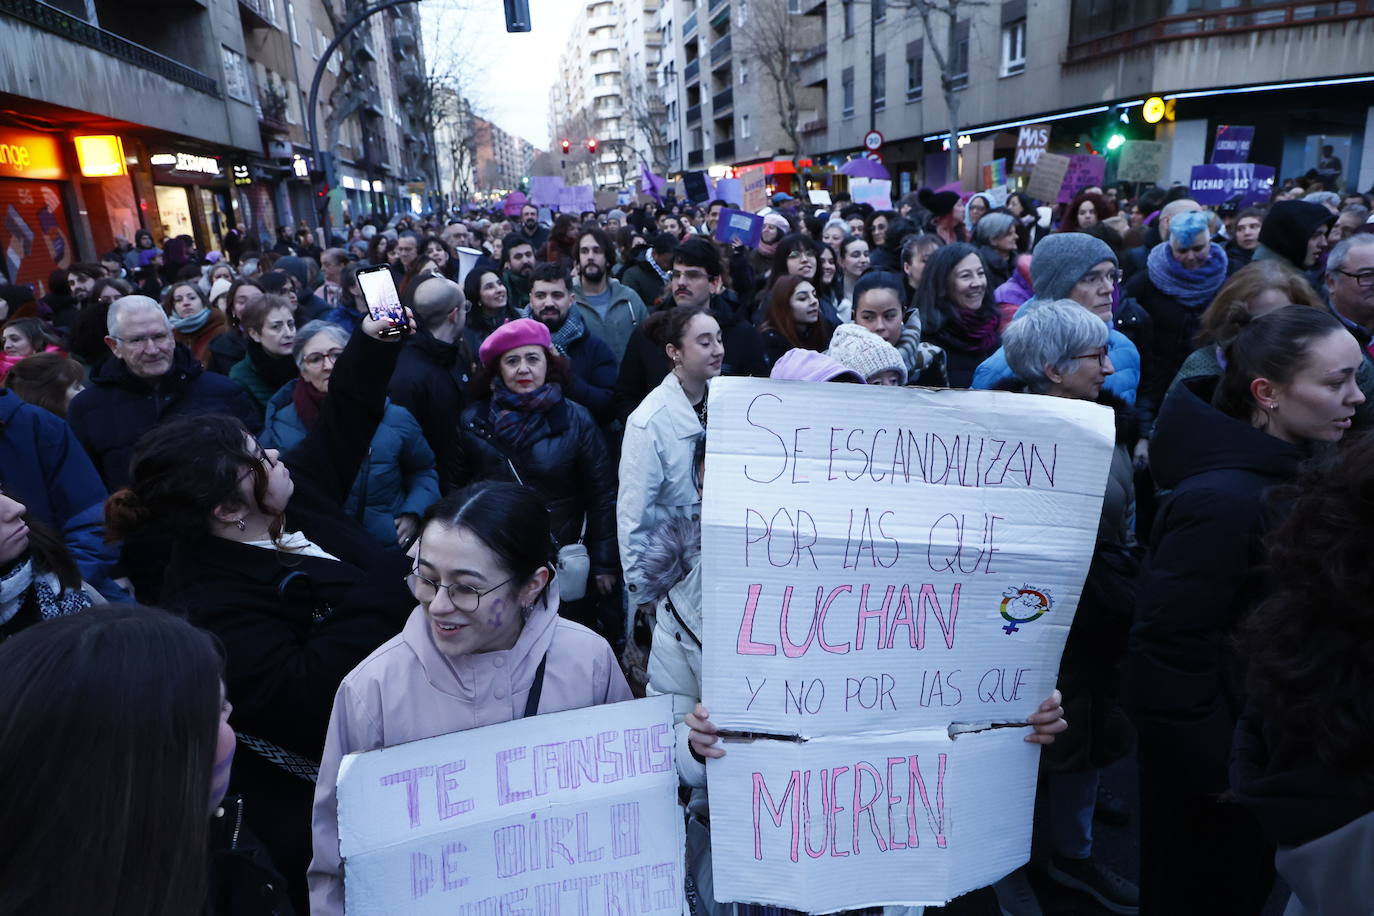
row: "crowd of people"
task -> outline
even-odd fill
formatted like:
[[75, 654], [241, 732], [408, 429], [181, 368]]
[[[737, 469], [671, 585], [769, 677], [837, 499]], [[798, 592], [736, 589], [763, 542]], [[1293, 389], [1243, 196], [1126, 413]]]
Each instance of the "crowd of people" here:
[[[1089, 187], [1065, 206], [1048, 207], [1024, 195], [919, 191], [880, 211], [839, 194], [824, 209], [775, 193], [756, 248], [715, 240], [725, 201], [641, 203], [602, 213], [428, 215], [351, 222], [322, 248], [305, 226], [265, 241], [237, 228], [216, 252], [141, 231], [132, 244], [52, 275], [45, 290], [0, 284], [0, 796], [10, 819], [0, 837], [0, 913], [342, 913], [335, 784], [342, 755], [515, 719], [660, 693], [674, 696], [688, 843], [687, 902], [711, 913], [705, 760], [725, 753], [701, 696], [702, 578], [699, 540], [709, 385], [721, 374], [893, 386], [980, 388], [1096, 402], [1112, 409], [1117, 433], [1093, 555], [1053, 695], [1025, 713], [1043, 750], [1033, 869], [1118, 914], [1260, 913], [1280, 872], [1301, 912], [1362, 912], [1374, 886], [1349, 860], [1373, 832], [1363, 598], [1373, 583], [1359, 533], [1374, 528], [1369, 429], [1374, 423], [1374, 232], [1368, 196], [1293, 186], [1264, 207], [1206, 209], [1174, 188]], [[1139, 826], [1139, 882], [1117, 873], [1094, 850], [1093, 823], [1134, 821]], [[358, 271], [387, 264], [407, 314], [406, 335], [369, 313]], [[1017, 915], [1040, 912], [1025, 868], [964, 901]], [[1134, 752], [1140, 799], [1134, 810], [1102, 789], [1102, 769]], [[76, 854], [82, 880], [56, 874]]]

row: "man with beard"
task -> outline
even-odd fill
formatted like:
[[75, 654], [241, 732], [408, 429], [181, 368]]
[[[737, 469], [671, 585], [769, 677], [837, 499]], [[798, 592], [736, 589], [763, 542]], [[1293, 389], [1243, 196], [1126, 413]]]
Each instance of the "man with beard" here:
[[581, 282], [572, 288], [578, 312], [590, 331], [609, 346], [617, 362], [622, 358], [631, 333], [647, 315], [647, 310], [638, 293], [610, 276], [610, 270], [615, 264], [615, 251], [606, 232], [593, 226], [585, 226], [581, 231], [575, 253]]
[[565, 395], [586, 407], [600, 425], [606, 425], [613, 417], [613, 396], [618, 374], [618, 360], [606, 342], [589, 330], [580, 301], [575, 306], [568, 272], [557, 261], [538, 264], [532, 272], [530, 303], [531, 316], [548, 327], [554, 348], [571, 362], [573, 378]]
[[536, 251], [541, 250], [548, 241], [550, 232], [549, 228], [540, 224], [538, 217], [538, 208], [528, 203], [522, 207], [520, 225], [513, 230], [514, 234], [524, 239]]
[[536, 263], [535, 248], [529, 240], [517, 230], [507, 235], [503, 241], [501, 254], [503, 269], [502, 280], [507, 289], [509, 305], [516, 310], [525, 308], [529, 302], [531, 277]]
[[105, 269], [99, 264], [89, 263], [78, 263], [68, 268], [66, 277], [71, 293], [71, 300], [55, 308], [50, 320], [55, 327], [65, 331], [69, 334], [76, 328], [81, 311], [90, 303], [91, 293], [97, 281], [105, 277]]

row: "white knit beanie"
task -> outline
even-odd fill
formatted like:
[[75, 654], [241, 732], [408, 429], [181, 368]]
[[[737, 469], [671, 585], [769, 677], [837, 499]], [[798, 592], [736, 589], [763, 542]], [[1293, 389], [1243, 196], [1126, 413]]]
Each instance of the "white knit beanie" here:
[[847, 323], [839, 326], [833, 334], [827, 354], [841, 364], [855, 371], [867, 381], [880, 372], [894, 369], [899, 375], [901, 384], [906, 384], [907, 372], [904, 359], [897, 349], [876, 334], [857, 324]]

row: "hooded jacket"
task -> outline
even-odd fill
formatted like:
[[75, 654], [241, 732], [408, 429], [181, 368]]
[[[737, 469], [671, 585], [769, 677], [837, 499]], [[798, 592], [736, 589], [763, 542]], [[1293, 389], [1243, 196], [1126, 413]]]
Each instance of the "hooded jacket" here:
[[308, 875], [313, 916], [336, 916], [343, 913], [343, 878], [339, 855], [336, 788], [339, 763], [345, 755], [520, 719], [541, 660], [547, 659], [538, 712], [551, 713], [629, 700], [633, 698], [609, 644], [587, 628], [558, 616], [559, 599], [556, 579], [530, 612], [513, 648], [449, 658], [434, 645], [427, 612], [416, 606], [400, 633], [380, 646], [343, 679], [334, 700], [315, 795], [313, 818], [314, 856]]
[[434, 453], [441, 493], [446, 493], [458, 486], [460, 478], [461, 444], [459, 433], [459, 418], [465, 403], [464, 393], [475, 363], [474, 355], [480, 343], [475, 332], [465, 327], [459, 342], [449, 343], [437, 338], [427, 330], [419, 330], [406, 341], [391, 379], [388, 392], [393, 402], [413, 414]]
[[124, 486], [127, 482], [133, 451], [138, 439], [148, 430], [174, 416], [215, 413], [235, 416], [255, 435], [261, 428], [262, 416], [242, 387], [224, 376], [206, 372], [185, 347], [178, 345], [174, 351], [172, 367], [154, 385], [130, 372], [122, 359], [108, 359], [92, 373], [90, 386], [77, 395], [69, 407], [67, 420], [111, 492]]
[[1152, 542], [1142, 578], [1124, 671], [1126, 697], [1141, 735], [1176, 762], [1168, 774], [1185, 794], [1208, 795], [1225, 790], [1232, 735], [1241, 706], [1239, 661], [1231, 647], [1231, 632], [1258, 597], [1263, 585], [1253, 573], [1270, 520], [1265, 510], [1265, 491], [1292, 479], [1306, 453], [1302, 447], [1285, 442], [1225, 414], [1210, 404], [1216, 378], [1198, 378], [1183, 382], [1169, 394], [1159, 414], [1151, 450], [1151, 468], [1159, 489], [1166, 491], [1152, 529]]
[[1305, 266], [1308, 242], [1318, 229], [1330, 227], [1338, 217], [1323, 205], [1306, 201], [1288, 200], [1275, 203], [1262, 221], [1258, 245], [1251, 260], [1280, 260], [1308, 278], [1316, 289], [1323, 288], [1311, 272], [1318, 269], [1314, 266]]
[[605, 342], [614, 354], [617, 364], [623, 357], [632, 332], [648, 314], [645, 304], [634, 289], [614, 279], [607, 278], [610, 304], [604, 318], [588, 303], [581, 284], [574, 284], [572, 291], [575, 301], [575, 307], [583, 319], [589, 333]]

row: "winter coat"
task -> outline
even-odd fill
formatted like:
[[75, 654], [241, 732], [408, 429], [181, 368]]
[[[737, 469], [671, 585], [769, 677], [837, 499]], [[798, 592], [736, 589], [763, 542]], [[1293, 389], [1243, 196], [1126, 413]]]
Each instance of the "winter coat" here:
[[280, 387], [264, 376], [253, 362], [251, 354], [246, 356], [229, 371], [229, 377], [246, 391], [260, 413], [265, 413], [268, 403]]
[[594, 574], [618, 572], [615, 533], [616, 477], [604, 439], [593, 417], [582, 405], [564, 398], [550, 408], [532, 439], [518, 452], [496, 441], [490, 422], [490, 400], [478, 401], [463, 411], [461, 426], [462, 451], [460, 480], [465, 483], [481, 480], [516, 480], [505, 456], [510, 455], [521, 482], [537, 490], [548, 502], [551, 530], [560, 546], [581, 540], [584, 518], [586, 523], [585, 544], [590, 555]]
[[[212, 536], [174, 545], [166, 570], [161, 603], [214, 634], [225, 648], [227, 694], [234, 707], [230, 723], [238, 733], [264, 740], [310, 760], [319, 759], [334, 694], [342, 677], [400, 628], [415, 603], [403, 581], [412, 566], [399, 550], [379, 547], [361, 524], [341, 510], [383, 416], [385, 384], [401, 347], [356, 334], [348, 343], [331, 376], [331, 391], [312, 430], [295, 450], [283, 456], [295, 486], [286, 508], [286, 529], [300, 532], [336, 559], [290, 554]], [[309, 816], [314, 787], [243, 744], [242, 738], [231, 776], [231, 791], [242, 793], [249, 802], [245, 816], [283, 874], [299, 881], [310, 858]]]
[[573, 377], [565, 389], [566, 396], [587, 408], [599, 424], [608, 424], [615, 419], [614, 403], [619, 361], [606, 342], [585, 330], [579, 337], [562, 347], [562, 353], [570, 361]]
[[626, 267], [620, 277], [620, 282], [637, 293], [641, 301], [648, 309], [652, 309], [657, 301], [663, 296], [667, 287], [667, 283], [647, 260], [652, 257], [651, 252], [645, 251], [640, 258]]
[[207, 350], [207, 359], [200, 360], [209, 371], [226, 376], [236, 364], [245, 358], [247, 351], [243, 336], [236, 330], [230, 329], [211, 341]]
[[[630, 338], [620, 369], [616, 392], [617, 416], [623, 421], [669, 373], [671, 366], [665, 351], [644, 334], [641, 325], [636, 327]], [[740, 318], [736, 301], [728, 293], [711, 297], [711, 313], [720, 323], [725, 354], [721, 374], [727, 375], [767, 377], [768, 365], [761, 336], [754, 326]]]
[[1249, 249], [1241, 248], [1233, 239], [1223, 246], [1228, 259], [1228, 277], [1233, 275], [1239, 270], [1251, 263], [1255, 253], [1255, 249]]
[[1337, 217], [1324, 205], [1306, 201], [1281, 201], [1274, 204], [1262, 222], [1258, 245], [1252, 254], [1252, 260], [1278, 260], [1306, 277], [1315, 289], [1322, 290], [1321, 271], [1318, 266], [1305, 267], [1308, 243], [1318, 229], [1329, 229]]
[[459, 421], [465, 401], [464, 391], [474, 370], [476, 352], [479, 344], [475, 333], [465, 328], [459, 342], [451, 343], [440, 340], [425, 330], [418, 331], [406, 341], [387, 390], [392, 401], [413, 414], [434, 454], [441, 493], [448, 493], [458, 486], [461, 455]]
[[987, 284], [996, 289], [1009, 282], [1016, 271], [1015, 252], [1009, 257], [1000, 251], [988, 245], [978, 246], [978, 252], [984, 262]]
[[178, 415], [227, 414], [241, 420], [251, 433], [261, 429], [261, 413], [238, 384], [222, 376], [206, 372], [184, 347], [176, 346], [172, 368], [160, 378], [156, 387], [130, 372], [122, 360], [108, 359], [92, 373], [89, 386], [75, 397], [69, 406], [67, 421], [99, 471], [110, 492], [126, 485], [135, 444], [149, 429]]
[[1253, 570], [1261, 558], [1261, 538], [1269, 525], [1264, 498], [1266, 491], [1293, 478], [1306, 450], [1281, 440], [1217, 410], [1210, 402], [1216, 378], [1187, 380], [1171, 392], [1160, 411], [1151, 448], [1151, 471], [1164, 495], [1155, 520], [1124, 668], [1125, 693], [1143, 742], [1147, 737], [1160, 755], [1172, 761], [1167, 770], [1182, 792], [1198, 796], [1224, 791], [1232, 735], [1241, 707], [1239, 662], [1232, 647], [1233, 630], [1263, 590]]
[[194, 358], [204, 366], [210, 362], [210, 345], [228, 330], [228, 320], [224, 312], [212, 307], [205, 325], [198, 331], [188, 334], [184, 334], [178, 331], [174, 332], [176, 342], [190, 350]]
[[1191, 352], [1205, 306], [1190, 308], [1158, 289], [1151, 280], [1148, 270], [1142, 270], [1126, 282], [1122, 297], [1133, 299], [1148, 313], [1152, 322], [1152, 332], [1148, 347], [1144, 348], [1150, 360], [1142, 366], [1141, 382], [1137, 396], [1142, 409], [1151, 415], [1158, 412], [1169, 384], [1185, 359]]
[[1348, 773], [1339, 772], [1317, 760], [1309, 743], [1289, 740], [1275, 728], [1266, 728], [1261, 717], [1252, 710], [1242, 718], [1236, 731], [1230, 771], [1231, 786], [1236, 799], [1253, 813], [1267, 838], [1276, 844], [1275, 867], [1293, 892], [1283, 916], [1340, 916], [1368, 911], [1374, 892], [1374, 871], [1360, 865], [1374, 857], [1374, 808], [1366, 787]]
[[312, 916], [336, 916], [343, 913], [343, 883], [339, 856], [336, 789], [339, 764], [344, 755], [521, 719], [538, 665], [547, 658], [538, 712], [551, 713], [629, 700], [633, 697], [608, 643], [585, 627], [557, 616], [558, 594], [556, 579], [531, 611], [513, 648], [447, 659], [434, 645], [428, 615], [418, 606], [410, 613], [402, 631], [380, 646], [343, 679], [334, 701], [313, 807], [314, 856], [308, 871]]
[[1025, 302], [1034, 297], [1034, 293], [1029, 282], [1022, 275], [1020, 271], [1013, 270], [1007, 280], [994, 289], [994, 298], [1003, 314], [1003, 328], [1013, 320], [1020, 308]]
[[[1135, 404], [1141, 369], [1140, 356], [1134, 344], [1123, 334], [1113, 328], [1108, 333], [1108, 355], [1114, 369], [1113, 375], [1107, 377], [1103, 390], [1130, 405]], [[994, 353], [980, 364], [974, 373], [971, 388], [976, 389], [992, 389], [1015, 377], [1000, 346]], [[1018, 316], [1024, 308], [1018, 310]]]
[[27, 403], [10, 390], [0, 388], [0, 489], [23, 504], [29, 513], [59, 534], [85, 580], [112, 600], [128, 600], [128, 595], [110, 578], [118, 551], [104, 542], [104, 503], [108, 493], [92, 462], [68, 424], [52, 413]]
[[225, 797], [212, 814], [210, 821], [210, 877], [208, 893], [207, 916], [292, 916], [295, 912], [287, 895], [288, 883], [277, 868], [266, 848], [248, 826], [245, 816], [246, 801], [240, 794]]
[[[440, 496], [434, 454], [425, 439], [417, 420], [404, 408], [389, 402], [343, 508], [345, 513], [363, 523], [369, 533], [381, 546], [392, 546], [398, 541], [394, 521], [400, 515], [410, 514], [420, 518]], [[264, 428], [258, 442], [265, 448], [275, 448], [284, 453], [292, 451], [304, 441], [308, 433], [293, 401], [295, 387], [306, 382], [296, 380], [284, 386], [269, 400]]]
[[637, 292], [633, 288], [613, 279], [609, 279], [610, 304], [604, 318], [589, 304], [580, 284], [574, 284], [572, 290], [577, 310], [583, 319], [590, 334], [606, 343], [614, 355], [617, 365], [623, 357], [632, 332], [648, 315], [648, 310]]
[[668, 518], [700, 519], [701, 499], [695, 480], [694, 458], [697, 440], [705, 433], [675, 374], [669, 373], [627, 419], [619, 468], [620, 491], [616, 507], [619, 550], [631, 609], [643, 602], [638, 596], [647, 583], [640, 561], [647, 536]]

